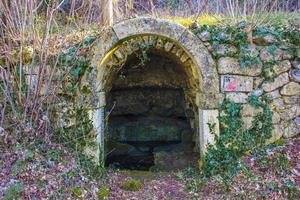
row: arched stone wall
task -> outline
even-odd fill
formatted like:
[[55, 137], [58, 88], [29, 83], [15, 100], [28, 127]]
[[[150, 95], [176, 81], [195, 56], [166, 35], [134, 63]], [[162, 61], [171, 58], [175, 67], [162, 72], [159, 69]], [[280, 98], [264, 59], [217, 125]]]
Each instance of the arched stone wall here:
[[93, 121], [99, 145], [96, 155], [100, 155], [100, 161], [102, 158], [104, 134], [105, 130], [104, 124], [105, 114], [105, 92], [108, 92], [111, 86], [111, 81], [113, 81], [113, 76], [119, 69], [126, 60], [128, 56], [140, 48], [138, 44], [142, 43], [147, 45], [151, 42], [152, 48], [170, 55], [181, 62], [190, 78], [189, 82], [190, 88], [193, 88], [192, 93], [186, 97], [198, 107], [197, 119], [193, 119], [199, 134], [200, 152], [204, 153], [206, 144], [212, 141], [213, 137], [209, 135], [207, 122], [216, 123], [216, 132], [218, 133], [219, 126], [217, 118], [218, 114], [217, 110], [214, 110], [220, 102], [222, 98], [219, 87], [219, 80], [216, 65], [210, 54], [199, 38], [183, 26], [177, 24], [166, 20], [147, 18], [135, 18], [120, 22], [106, 29], [97, 40], [97, 44], [94, 50], [94, 57], [92, 61], [93, 71], [85, 78], [93, 88], [95, 92], [91, 98], [92, 107], [97, 107], [91, 113], [91, 117]]

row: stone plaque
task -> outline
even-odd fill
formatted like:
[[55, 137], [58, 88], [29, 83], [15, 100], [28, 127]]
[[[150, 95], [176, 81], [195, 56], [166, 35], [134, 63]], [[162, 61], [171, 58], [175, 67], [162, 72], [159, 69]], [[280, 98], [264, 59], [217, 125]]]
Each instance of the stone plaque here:
[[221, 77], [221, 90], [224, 92], [251, 92], [253, 89], [253, 77], [241, 76], [234, 76], [224, 75], [222, 76]]
[[225, 76], [223, 79], [223, 87], [224, 91], [236, 91], [237, 87], [237, 81], [235, 77], [233, 77]]

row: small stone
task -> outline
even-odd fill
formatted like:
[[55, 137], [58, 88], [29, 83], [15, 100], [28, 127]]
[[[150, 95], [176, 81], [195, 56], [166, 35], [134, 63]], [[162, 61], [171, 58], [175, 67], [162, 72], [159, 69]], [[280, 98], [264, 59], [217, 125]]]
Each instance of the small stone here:
[[283, 51], [280, 49], [276, 47], [272, 47], [272, 46], [270, 47], [266, 47], [262, 49], [261, 49], [260, 53], [260, 57], [262, 61], [266, 62], [277, 61], [282, 59], [282, 57]]
[[287, 71], [291, 68], [291, 64], [290, 61], [286, 60], [279, 62], [279, 64], [274, 65], [274, 71], [276, 75], [280, 74]]
[[186, 62], [189, 58], [189, 56], [185, 53], [184, 52], [180, 59], [182, 63]]
[[217, 36], [220, 40], [225, 41], [231, 41], [231, 37], [230, 34], [228, 34], [224, 32], [219, 32]]
[[273, 143], [278, 140], [283, 136], [284, 131], [282, 126], [280, 125], [275, 125], [273, 131], [272, 129], [272, 134], [271, 138], [267, 139], [266, 144], [270, 144]]
[[282, 98], [284, 99], [283, 100], [285, 104], [300, 104], [300, 96], [286, 96]]
[[201, 40], [205, 42], [210, 41], [211, 37], [211, 36], [210, 32], [206, 31], [204, 31], [198, 34], [198, 35]]
[[247, 101], [248, 95], [244, 93], [227, 93], [226, 95], [226, 99], [227, 98], [234, 102], [235, 103], [247, 103]]
[[243, 124], [242, 128], [243, 130], [247, 130], [251, 128], [252, 126], [253, 117], [243, 117], [242, 120], [243, 120]]
[[255, 77], [254, 80], [254, 88], [256, 88], [260, 87], [264, 80], [264, 79], [259, 77]]
[[274, 110], [278, 112], [284, 112], [286, 108], [286, 107], [282, 99], [280, 98], [274, 100], [273, 101], [270, 106], [271, 106], [272, 110]]
[[235, 54], [237, 52], [237, 48], [235, 46], [227, 44], [221, 44], [217, 46], [215, 52], [218, 56], [222, 56], [231, 55]]
[[242, 76], [226, 75], [222, 75], [221, 78], [221, 88], [222, 92], [251, 92], [253, 89], [253, 77]]
[[253, 91], [252, 94], [252, 95], [257, 96], [261, 96], [263, 93], [264, 92], [263, 89], [257, 89]]
[[293, 69], [290, 71], [290, 75], [291, 79], [299, 83], [300, 83], [300, 69]]
[[279, 115], [281, 115], [281, 119], [282, 119], [286, 121], [293, 119], [299, 116], [300, 114], [300, 105], [294, 105], [292, 106], [284, 112]]
[[282, 96], [283, 95], [288, 96], [300, 95], [300, 84], [295, 82], [291, 82], [286, 85], [284, 86], [283, 87], [280, 92]]
[[252, 117], [256, 115], [257, 113], [262, 112], [262, 108], [255, 108], [249, 104], [245, 104], [242, 109], [240, 113], [242, 117]]
[[263, 35], [265, 36], [258, 35], [253, 37], [253, 42], [258, 45], [266, 45], [274, 43], [278, 42], [277, 41], [277, 40], [273, 35], [269, 34], [267, 35]]
[[237, 59], [236, 58], [228, 57], [221, 57], [218, 61], [218, 72], [221, 74], [232, 74], [241, 75], [256, 76], [260, 74], [261, 73], [262, 65], [263, 64], [257, 64], [257, 65], [250, 68], [248, 67], [241, 68]]
[[209, 52], [213, 52], [213, 48], [211, 44], [208, 42], [204, 42], [204, 44]]
[[267, 97], [273, 100], [281, 97], [280, 92], [279, 94], [279, 90], [274, 90], [274, 91], [267, 93]]
[[160, 49], [164, 47], [164, 41], [160, 38], [157, 39], [156, 48], [159, 49]]
[[172, 42], [166, 42], [165, 46], [164, 46], [166, 51], [169, 52], [171, 50], [174, 45]]
[[292, 64], [293, 67], [300, 70], [300, 61], [293, 61]]
[[282, 58], [283, 59], [285, 60], [286, 59], [290, 60], [291, 58], [292, 60], [293, 56], [290, 52], [291, 51], [283, 51]]
[[289, 82], [289, 78], [288, 73], [284, 73], [275, 78], [274, 82], [264, 82], [262, 86], [262, 88], [265, 90], [263, 91], [269, 92], [274, 90], [280, 87], [281, 87]]
[[279, 123], [281, 119], [279, 114], [278, 113], [274, 111], [272, 117], [272, 123], [274, 124], [278, 124]]
[[198, 29], [199, 28], [199, 24], [197, 22], [193, 22], [190, 27], [192, 28], [190, 29]]
[[294, 124], [295, 123], [298, 125], [300, 125], [300, 117], [296, 117], [294, 120]]
[[123, 61], [124, 60], [126, 56], [125, 56], [123, 51], [120, 49], [119, 49], [115, 51], [114, 54], [117, 58], [119, 61]]
[[300, 125], [295, 123], [293, 120], [284, 130], [284, 137], [286, 138], [290, 138], [296, 136], [300, 134]]

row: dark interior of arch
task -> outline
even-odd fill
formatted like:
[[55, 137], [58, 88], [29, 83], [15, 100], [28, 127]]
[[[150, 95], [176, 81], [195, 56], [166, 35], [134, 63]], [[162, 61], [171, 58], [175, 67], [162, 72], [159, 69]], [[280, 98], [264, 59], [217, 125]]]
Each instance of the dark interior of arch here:
[[188, 78], [183, 67], [178, 61], [165, 53], [154, 51], [150, 51], [147, 56], [146, 62], [142, 62], [140, 58], [141, 54], [135, 54], [128, 58], [125, 64], [119, 72], [113, 78], [112, 87], [107, 97], [108, 127], [108, 135], [106, 143], [106, 165], [123, 169], [144, 170], [172, 170], [181, 169], [193, 165], [196, 159], [196, 155], [193, 151], [194, 147], [194, 131], [191, 127], [190, 119], [193, 118], [193, 111], [188, 108], [184, 93], [188, 88]]

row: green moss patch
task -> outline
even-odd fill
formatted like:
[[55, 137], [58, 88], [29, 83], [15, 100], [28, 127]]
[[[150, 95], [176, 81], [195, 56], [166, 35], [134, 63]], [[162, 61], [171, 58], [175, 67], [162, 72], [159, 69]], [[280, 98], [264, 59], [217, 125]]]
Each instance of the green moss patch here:
[[143, 185], [142, 186], [142, 182], [140, 180], [136, 180], [130, 179], [132, 180], [128, 180], [121, 184], [120, 187], [122, 189], [128, 191], [137, 191], [141, 190]]

